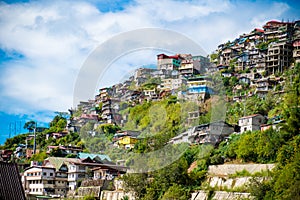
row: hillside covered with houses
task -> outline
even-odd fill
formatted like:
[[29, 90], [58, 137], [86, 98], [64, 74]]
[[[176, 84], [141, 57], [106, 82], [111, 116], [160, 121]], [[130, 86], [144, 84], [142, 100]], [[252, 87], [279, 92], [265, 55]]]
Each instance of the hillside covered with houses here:
[[[29, 133], [16, 136], [7, 140], [0, 150], [0, 159], [5, 162], [16, 162], [22, 177], [21, 182], [27, 198], [43, 196], [51, 197], [105, 199], [191, 199], [205, 199], [210, 198], [221, 199], [226, 195], [233, 195], [229, 198], [286, 199], [293, 199], [300, 196], [299, 188], [300, 176], [299, 132], [300, 122], [300, 21], [287, 22], [271, 20], [261, 27], [239, 36], [235, 39], [219, 45], [211, 55], [192, 55], [187, 52], [179, 52], [174, 55], [159, 54], [156, 58], [157, 62], [156, 68], [139, 68], [126, 80], [108, 87], [100, 87], [96, 96], [92, 99], [80, 101], [76, 108], [71, 108], [66, 112], [59, 113], [52, 121], [49, 128], [36, 127], [35, 121], [29, 122], [25, 125]], [[187, 149], [175, 161], [157, 170], [134, 173], [131, 167], [137, 161], [137, 157], [161, 149], [167, 145], [178, 147], [186, 143]], [[213, 168], [219, 166], [225, 170], [230, 164], [236, 169], [227, 173]]]

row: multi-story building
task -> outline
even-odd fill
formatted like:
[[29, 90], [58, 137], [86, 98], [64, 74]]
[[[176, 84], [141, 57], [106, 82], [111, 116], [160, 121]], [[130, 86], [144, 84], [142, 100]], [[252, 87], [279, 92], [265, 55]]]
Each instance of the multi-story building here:
[[236, 55], [235, 70], [237, 71], [241, 71], [246, 69], [249, 65], [249, 55], [248, 50], [243, 51], [241, 54], [240, 53], [237, 57]]
[[225, 122], [221, 121], [216, 121], [218, 122], [214, 122], [207, 124], [203, 124], [193, 127], [189, 129], [185, 132], [173, 138], [168, 142], [171, 144], [176, 144], [185, 142], [191, 144], [203, 144], [205, 143], [216, 144], [220, 142], [226, 137], [227, 137], [232, 133], [234, 132], [234, 128], [230, 125]]
[[248, 64], [250, 69], [256, 69], [257, 73], [263, 73], [266, 69], [266, 65], [265, 58], [267, 53], [267, 49], [263, 50], [264, 49], [259, 49], [255, 47], [252, 47], [252, 48], [248, 50], [249, 54], [249, 62]]
[[253, 81], [256, 87], [255, 94], [256, 94], [261, 97], [264, 97], [269, 91], [273, 90], [273, 89], [276, 84], [279, 84], [279, 81], [274, 80], [269, 78], [260, 78], [262, 79], [258, 79]]
[[238, 56], [238, 51], [230, 47], [225, 47], [225, 48], [221, 50], [220, 55], [220, 64], [223, 65], [229, 65], [231, 60], [237, 57], [235, 56]]
[[266, 59], [266, 67], [269, 73], [269, 74], [273, 74], [277, 72], [282, 72], [290, 66], [292, 55], [292, 45], [289, 43], [283, 42], [279, 42], [281, 43], [271, 43], [269, 46]]
[[177, 78], [172, 78], [162, 79], [161, 88], [161, 90], [168, 90], [172, 91], [173, 90], [177, 90], [181, 88], [182, 88], [182, 86], [186, 85], [187, 81], [183, 76], [181, 76]]
[[158, 70], [166, 70], [170, 71], [175, 70], [179, 70], [177, 69], [181, 66], [180, 65], [182, 58], [180, 55], [168, 56], [164, 54], [160, 54], [158, 55], [157, 56], [157, 66]]
[[218, 58], [219, 64], [226, 65], [235, 65], [235, 71], [241, 71], [249, 68], [260, 74], [266, 71], [270, 74], [273, 74], [277, 72], [281, 72], [291, 64], [292, 52], [294, 48], [293, 54], [295, 61], [300, 60], [300, 46], [298, 41], [300, 33], [296, 34], [298, 21], [294, 22], [281, 22], [272, 20], [268, 22], [263, 26], [264, 30], [256, 28], [248, 34], [243, 34], [232, 42], [228, 42], [218, 46], [218, 52], [219, 56]]
[[55, 168], [48, 167], [44, 166], [32, 166], [24, 170], [24, 177], [23, 182], [24, 180], [23, 186], [24, 184], [25, 193], [28, 195], [46, 195], [55, 194]]
[[268, 22], [263, 26], [264, 30], [264, 40], [267, 41], [274, 40], [272, 41], [285, 42], [290, 43], [292, 38], [293, 33], [293, 29], [294, 23], [292, 22], [281, 22], [273, 20]]
[[293, 56], [295, 63], [300, 63], [300, 20], [298, 21], [296, 21], [294, 26], [293, 43]]
[[69, 162], [68, 167], [68, 184], [69, 190], [74, 190], [77, 188], [78, 188], [79, 181], [81, 181], [86, 178], [88, 177], [87, 172], [88, 167], [87, 166], [83, 164], [78, 160], [79, 161], [73, 161]]
[[205, 76], [194, 76], [196, 77], [192, 77], [188, 78], [187, 83], [187, 93], [190, 98], [193, 99], [203, 100], [208, 96], [213, 93], [211, 86], [211, 81]]
[[[87, 178], [92, 178], [93, 174], [89, 173], [90, 169], [97, 167], [101, 164], [105, 163], [110, 162], [110, 158], [104, 155], [100, 155], [92, 154], [79, 153], [78, 156], [80, 158], [68, 158], [54, 157], [50, 157], [45, 160], [42, 168], [48, 168], [52, 170], [51, 175], [56, 174], [53, 177], [53, 194], [62, 194], [64, 191], [65, 193], [69, 190], [74, 190], [79, 187], [79, 182]], [[98, 156], [105, 156], [104, 160]], [[45, 183], [40, 183], [43, 184]]]
[[197, 56], [192, 56], [193, 61], [197, 63], [198, 61], [200, 65], [200, 66], [199, 70], [198, 68], [199, 74], [203, 74], [206, 73], [211, 66], [211, 65], [210, 61], [208, 57], [206, 57], [199, 55], [195, 55]]
[[123, 91], [127, 91], [127, 89], [122, 90], [120, 87], [123, 87], [122, 86], [118, 87], [104, 88], [99, 89], [99, 93], [96, 97], [96, 101], [99, 107], [100, 112], [101, 114], [101, 118], [99, 119], [105, 123], [113, 124], [118, 123], [120, 123], [120, 119], [121, 120], [117, 112], [118, 112], [119, 106], [119, 101], [117, 98], [113, 98], [119, 93], [123, 93]]
[[[183, 60], [182, 60], [179, 68], [178, 69], [178, 70], [180, 74], [188, 77], [194, 75], [200, 74], [202, 72], [203, 73], [205, 72], [204, 68], [209, 66], [208, 65], [209, 59], [205, 57], [201, 56], [193, 56], [190, 54], [187, 55], [186, 54]], [[201, 66], [203, 70], [201, 71]]]

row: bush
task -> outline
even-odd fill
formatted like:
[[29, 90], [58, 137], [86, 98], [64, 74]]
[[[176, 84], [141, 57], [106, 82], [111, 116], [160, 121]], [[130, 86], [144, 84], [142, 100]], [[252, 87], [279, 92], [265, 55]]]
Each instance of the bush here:
[[210, 158], [210, 164], [213, 165], [223, 164], [224, 163], [224, 159], [220, 154], [216, 154], [211, 157]]
[[169, 188], [165, 193], [162, 198], [162, 200], [188, 200], [189, 198], [189, 194], [188, 192], [184, 187], [180, 185], [174, 184], [173, 186], [169, 187]]
[[85, 195], [84, 200], [95, 200], [97, 199], [93, 196], [89, 195], [87, 196], [86, 197]]

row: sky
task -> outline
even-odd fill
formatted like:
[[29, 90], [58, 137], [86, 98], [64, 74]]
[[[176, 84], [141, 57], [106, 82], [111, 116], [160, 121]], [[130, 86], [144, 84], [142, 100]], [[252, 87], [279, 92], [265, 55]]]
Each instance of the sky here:
[[[46, 0], [35, 1], [22, 0], [18, 1], [0, 1], [0, 144], [11, 134], [15, 132], [11, 124], [22, 124], [29, 120], [36, 120], [40, 126], [45, 126], [53, 117], [55, 111], [65, 111], [73, 106], [73, 91], [80, 70], [88, 58], [97, 47], [112, 38], [128, 31], [144, 28], [158, 28], [177, 32], [191, 39], [201, 46], [207, 54], [212, 53], [219, 44], [232, 40], [244, 33], [248, 33], [255, 28], [261, 28], [268, 20], [280, 20], [291, 21], [299, 19], [300, 5], [297, 1], [260, 1], [246, 0], [242, 1], [232, 0], [211, 0], [207, 1], [197, 0], [178, 1], [174, 0], [118, 0], [114, 1], [108, 0], [80, 0], [76, 1]], [[140, 49], [134, 52], [130, 52], [111, 63], [110, 70], [106, 71], [99, 80], [97, 87], [108, 86], [121, 81], [136, 68], [147, 65], [155, 65], [157, 54], [162, 53], [158, 50]], [[114, 45], [111, 49], [119, 47]]]

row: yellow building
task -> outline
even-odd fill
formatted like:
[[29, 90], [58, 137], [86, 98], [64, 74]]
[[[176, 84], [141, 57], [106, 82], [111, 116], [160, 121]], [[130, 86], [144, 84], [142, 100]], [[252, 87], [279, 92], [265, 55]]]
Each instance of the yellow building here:
[[135, 137], [127, 136], [125, 136], [123, 137], [118, 140], [118, 144], [119, 148], [130, 149], [132, 149], [137, 141], [139, 140]]

